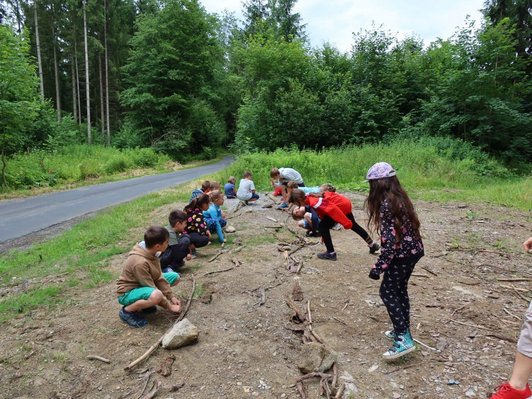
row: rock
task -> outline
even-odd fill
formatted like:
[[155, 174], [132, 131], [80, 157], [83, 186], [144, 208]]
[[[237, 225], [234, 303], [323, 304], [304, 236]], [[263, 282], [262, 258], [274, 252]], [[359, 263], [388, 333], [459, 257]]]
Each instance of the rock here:
[[176, 349], [180, 347], [185, 346], [197, 342], [199, 333], [197, 327], [192, 324], [189, 320], [185, 318], [182, 320], [173, 326], [173, 327], [163, 338], [162, 347], [166, 349]]
[[236, 232], [236, 230], [234, 226], [227, 225], [225, 228], [225, 232], [228, 233], [232, 233]]
[[393, 399], [399, 399], [401, 398], [401, 394], [397, 392], [393, 392]]
[[292, 299], [295, 301], [302, 301], [304, 298], [303, 292], [300, 285], [298, 280], [297, 279], [294, 283], [292, 291]]
[[302, 346], [302, 350], [299, 361], [297, 363], [300, 371], [305, 374], [312, 372], [324, 372], [330, 369], [337, 360], [338, 354], [331, 349], [322, 344], [311, 342]]
[[465, 396], [469, 398], [476, 397], [476, 393], [475, 389], [471, 387], [472, 388], [470, 388], [466, 391], [465, 392]]
[[373, 365], [368, 369], [368, 373], [371, 373], [375, 371], [379, 368], [379, 365]]

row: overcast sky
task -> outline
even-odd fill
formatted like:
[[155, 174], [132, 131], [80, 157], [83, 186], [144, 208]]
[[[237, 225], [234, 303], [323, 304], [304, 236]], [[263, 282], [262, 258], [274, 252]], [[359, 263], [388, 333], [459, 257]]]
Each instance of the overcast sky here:
[[[353, 42], [352, 33], [357, 32], [361, 29], [370, 29], [374, 21], [377, 27], [382, 24], [384, 29], [400, 39], [412, 35], [422, 39], [426, 45], [438, 38], [447, 39], [452, 36], [458, 26], [463, 27], [467, 15], [478, 22], [482, 19], [480, 10], [483, 6], [485, 0], [441, 0], [437, 1], [415, 0], [299, 0], [296, 4], [295, 11], [300, 13], [312, 46], [319, 47], [326, 42], [333, 44], [336, 48], [342, 51], [349, 51]], [[208, 12], [217, 13], [227, 10], [236, 14], [238, 18], [242, 20], [242, 0], [199, 0]]]

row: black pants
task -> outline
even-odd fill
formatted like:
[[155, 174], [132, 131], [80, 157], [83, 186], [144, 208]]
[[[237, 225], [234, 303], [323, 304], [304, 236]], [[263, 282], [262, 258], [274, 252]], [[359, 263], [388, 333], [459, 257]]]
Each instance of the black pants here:
[[410, 329], [410, 304], [408, 292], [408, 282], [416, 264], [423, 255], [407, 258], [395, 258], [390, 265], [384, 272], [383, 280], [380, 289], [380, 296], [387, 309], [390, 318], [393, 324], [393, 327], [396, 334], [401, 334]]
[[[334, 247], [332, 241], [330, 230], [336, 223], [333, 219], [326, 215], [319, 223], [319, 230], [322, 236], [325, 245], [328, 252], [334, 252]], [[352, 222], [352, 226], [351, 230], [358, 234], [368, 245], [372, 243], [372, 240], [367, 231], [358, 224], [356, 222], [352, 213], [350, 213], [345, 216]]]
[[207, 245], [209, 241], [209, 237], [196, 232], [191, 232], [187, 234], [190, 236], [191, 244], [193, 244], [196, 248], [203, 247]]
[[168, 246], [168, 248], [162, 253], [160, 258], [161, 268], [171, 267], [175, 271], [176, 271], [183, 266], [185, 257], [189, 254], [189, 247], [191, 243], [191, 240], [189, 236], [183, 236], [179, 238], [178, 244]]

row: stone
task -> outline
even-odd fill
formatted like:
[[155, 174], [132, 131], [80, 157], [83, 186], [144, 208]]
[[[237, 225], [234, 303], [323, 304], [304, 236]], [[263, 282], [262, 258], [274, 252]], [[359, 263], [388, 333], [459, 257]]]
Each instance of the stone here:
[[172, 329], [163, 337], [162, 343], [162, 347], [166, 349], [176, 349], [180, 347], [188, 345], [197, 342], [199, 333], [198, 328], [194, 325], [186, 318], [185, 318], [174, 325]]
[[228, 233], [232, 233], [236, 232], [236, 230], [234, 226], [231, 226], [229, 225], [225, 227], [225, 232]]
[[300, 371], [305, 374], [312, 372], [324, 372], [330, 369], [335, 362], [337, 361], [338, 355], [335, 351], [322, 344], [312, 342], [303, 345], [298, 362], [297, 363]]

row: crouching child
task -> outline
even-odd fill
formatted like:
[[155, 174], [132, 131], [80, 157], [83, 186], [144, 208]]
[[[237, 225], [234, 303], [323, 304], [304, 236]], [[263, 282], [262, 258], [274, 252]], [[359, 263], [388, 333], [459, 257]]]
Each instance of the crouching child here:
[[166, 228], [169, 234], [169, 244], [166, 250], [161, 254], [160, 258], [161, 268], [163, 273], [177, 271], [185, 265], [185, 260], [191, 260], [191, 246], [192, 242], [190, 236], [184, 233], [185, 229], [186, 229], [188, 216], [185, 211], [177, 210], [173, 210], [168, 217], [169, 224]]
[[144, 245], [137, 243], [129, 254], [117, 283], [118, 302], [122, 305], [119, 316], [123, 321], [132, 327], [138, 328], [143, 327], [148, 323], [141, 313], [155, 313], [157, 305], [162, 307], [174, 313], [179, 313], [181, 309], [180, 302], [172, 291], [171, 286], [178, 284], [179, 274], [175, 272], [162, 273], [159, 259], [155, 255], [166, 250], [169, 239], [169, 233], [164, 227], [152, 226], [147, 229], [144, 235]]

